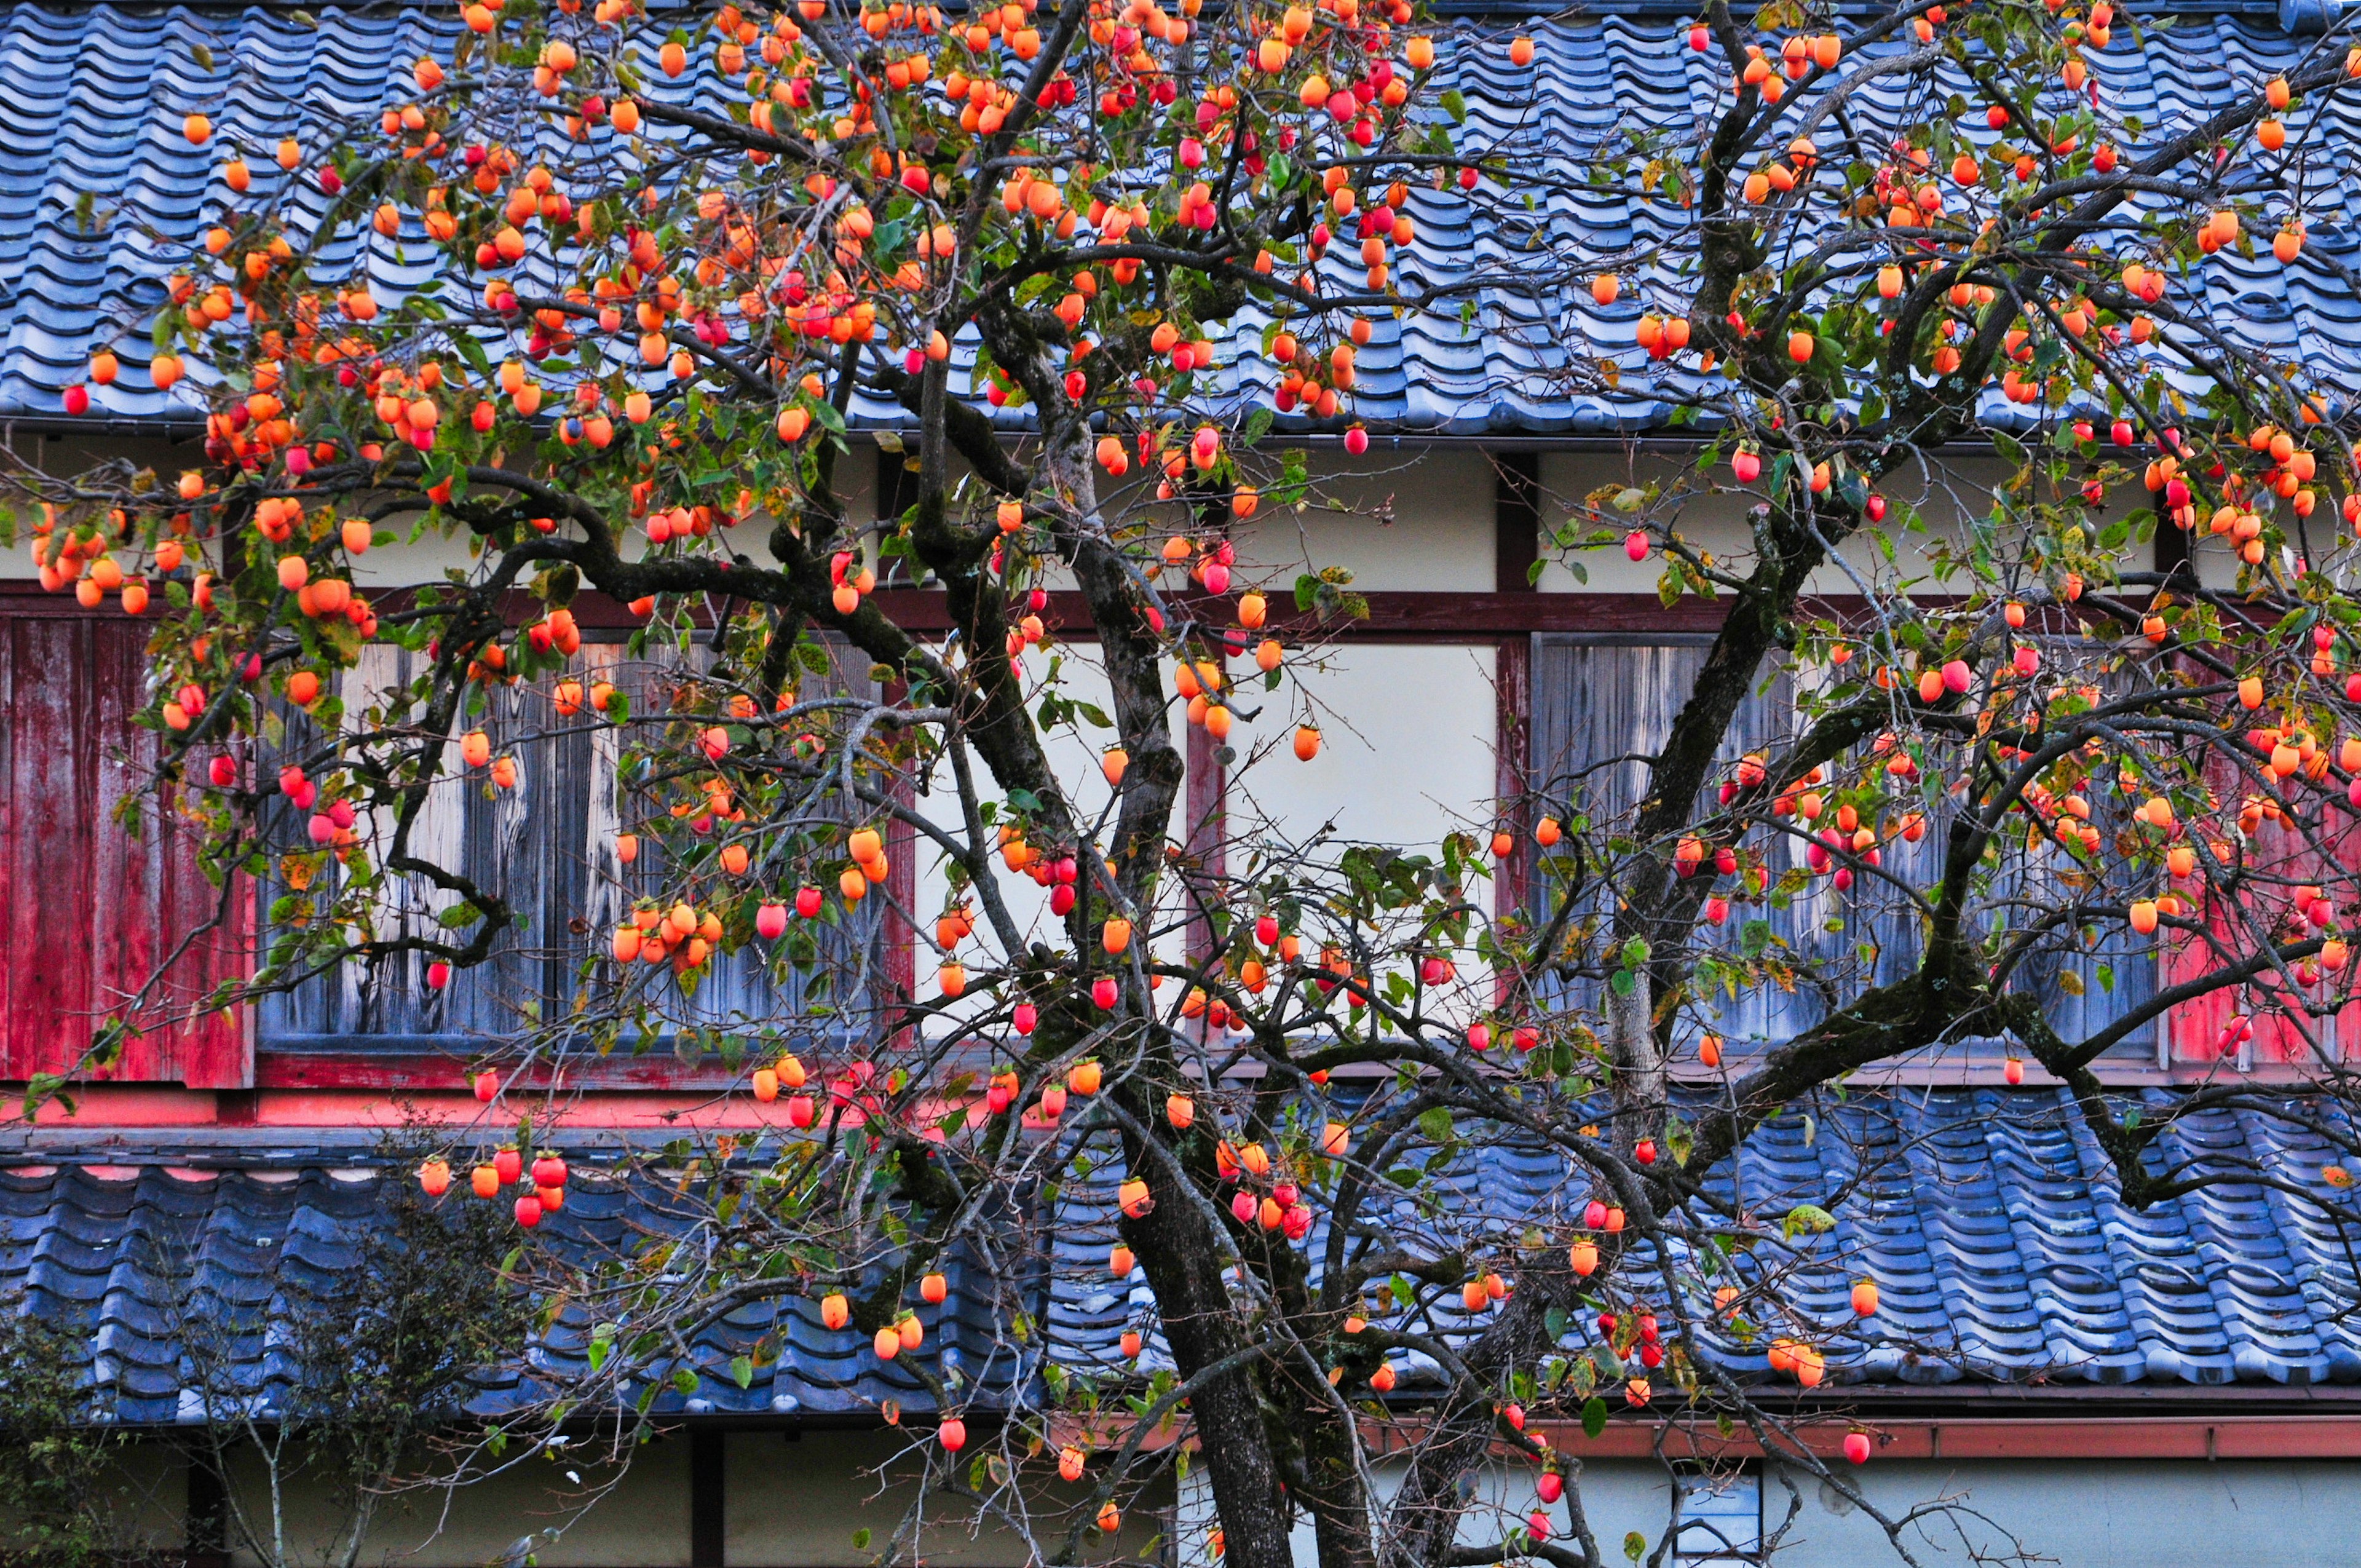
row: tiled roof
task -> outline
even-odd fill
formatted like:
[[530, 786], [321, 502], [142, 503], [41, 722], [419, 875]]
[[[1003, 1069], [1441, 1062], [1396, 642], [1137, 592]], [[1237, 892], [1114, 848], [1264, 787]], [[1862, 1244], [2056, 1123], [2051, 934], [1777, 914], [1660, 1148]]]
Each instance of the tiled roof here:
[[[182, 1345], [184, 1302], [242, 1315], [230, 1334], [208, 1318], [205, 1343], [236, 1343], [245, 1362], [207, 1369], [212, 1388], [249, 1390], [267, 1402], [286, 1376], [264, 1321], [302, 1310], [305, 1300], [329, 1298], [362, 1260], [357, 1242], [370, 1227], [388, 1223], [382, 1183], [412, 1179], [407, 1172], [310, 1166], [207, 1172], [160, 1166], [49, 1167], [42, 1174], [0, 1173], [0, 1295], [84, 1334], [100, 1409], [127, 1424], [197, 1420], [204, 1408]], [[885, 1399], [927, 1406], [926, 1385], [904, 1365], [879, 1363], [864, 1336], [824, 1328], [818, 1299], [797, 1296], [732, 1315], [699, 1343], [703, 1387], [685, 1398], [668, 1387], [659, 1408], [677, 1412], [819, 1413], [875, 1409]], [[580, 1262], [606, 1258], [686, 1226], [662, 1185], [602, 1182], [594, 1178], [572, 1182], [565, 1208], [544, 1222], [539, 1243]], [[986, 1404], [1021, 1371], [992, 1351], [990, 1299], [976, 1296], [972, 1265], [947, 1265], [952, 1292], [940, 1307], [912, 1301], [928, 1329], [925, 1360], [936, 1376], [961, 1365], [975, 1403]], [[530, 1365], [497, 1368], [479, 1377], [469, 1409], [484, 1414], [515, 1407], [546, 1376], [582, 1371], [586, 1325], [568, 1318], [533, 1348]], [[782, 1354], [743, 1390], [730, 1367], [767, 1333], [777, 1333]], [[444, 1202], [469, 1202], [462, 1182]]]
[[[1790, 1270], [1786, 1289], [1808, 1318], [1763, 1326], [1826, 1344], [1831, 1383], [1842, 1386], [2042, 1385], [2283, 1386], [2361, 1382], [2361, 1323], [2344, 1314], [2357, 1297], [2354, 1261], [2331, 1223], [2275, 1190], [2229, 1185], [2132, 1213], [2069, 1101], [2058, 1091], [1859, 1092], [1765, 1126], [1734, 1162], [1746, 1211], [1773, 1217], [1806, 1201], [1834, 1210], [1835, 1230], [1798, 1238], [1793, 1261], [1753, 1254], [1754, 1266]], [[0, 1171], [0, 1292], [82, 1333], [103, 1405], [126, 1422], [195, 1419], [173, 1326], [177, 1280], [159, 1258], [182, 1256], [212, 1295], [255, 1314], [280, 1313], [355, 1266], [357, 1229], [379, 1221], [381, 1173], [314, 1165], [216, 1172], [71, 1165]], [[1104, 1276], [1116, 1172], [1111, 1164], [1064, 1187], [1053, 1281], [994, 1278], [971, 1257], [950, 1267], [950, 1298], [939, 1308], [912, 1301], [928, 1326], [926, 1365], [961, 1367], [967, 1406], [988, 1406], [1039, 1366], [1019, 1364], [993, 1325], [1020, 1303], [1047, 1325], [1044, 1353], [1070, 1369], [1111, 1376], [1127, 1368], [1115, 1342], [1127, 1327], [1151, 1331], [1140, 1367], [1166, 1365], [1144, 1274], [1122, 1282]], [[923, 1409], [929, 1396], [906, 1362], [878, 1363], [859, 1333], [824, 1329], [813, 1299], [795, 1295], [742, 1310], [698, 1342], [700, 1387], [686, 1398], [667, 1388], [658, 1408], [676, 1412], [802, 1415], [873, 1411], [886, 1398]], [[1477, 1153], [1451, 1180], [1471, 1201], [1402, 1209], [1392, 1228], [1445, 1245], [1487, 1239], [1456, 1228], [1566, 1216], [1584, 1201], [1555, 1157], [1494, 1148]], [[2257, 1168], [2312, 1183], [2334, 1156], [2262, 1113], [2216, 1110], [2175, 1125], [2157, 1157], [2217, 1173]], [[661, 1193], [583, 1177], [535, 1243], [585, 1257], [679, 1228]], [[1714, 1343], [1712, 1356], [1741, 1378], [1767, 1377], [1764, 1340]], [[785, 1351], [741, 1388], [730, 1363], [773, 1332]], [[482, 1381], [478, 1409], [512, 1406], [526, 1373], [510, 1368]], [[1883, 1288], [1878, 1315], [1855, 1321], [1847, 1306], [1850, 1282], [1865, 1276]], [[535, 1354], [550, 1370], [578, 1365], [579, 1333], [563, 1332]], [[1433, 1377], [1434, 1367], [1411, 1355], [1398, 1362], [1405, 1396]], [[266, 1333], [247, 1333], [256, 1386], [267, 1385]], [[1443, 1325], [1466, 1327], [1453, 1294]]]
[[[316, 27], [288, 9], [17, 4], [0, 12], [0, 418], [54, 417], [97, 345], [118, 343], [127, 367], [114, 387], [94, 389], [93, 419], [147, 421], [199, 411], [154, 392], [145, 378], [146, 327], [166, 276], [220, 206], [223, 148], [243, 144], [262, 183], [280, 177], [263, 151], [288, 134], [316, 143], [324, 126], [407, 94], [408, 63], [456, 29], [456, 9], [324, 9]], [[1470, 329], [1429, 317], [1381, 321], [1359, 364], [1356, 416], [1398, 427], [1460, 432], [1600, 433], [1658, 426], [1669, 409], [1639, 394], [1576, 395], [1558, 382], [1566, 366], [1609, 358], [1640, 368], [1632, 331], [1642, 310], [1670, 301], [1641, 269], [1615, 305], [1489, 290]], [[1713, 109], [1723, 81], [1715, 58], [1688, 50], [1682, 8], [1622, 5], [1576, 22], [1517, 23], [1539, 46], [1530, 71], [1511, 68], [1498, 40], [1506, 20], [1461, 18], [1443, 31], [1438, 86], [1459, 88], [1469, 105], [1467, 138], [1565, 163], [1623, 118], [1684, 131]], [[2348, 220], [2360, 192], [2361, 103], [2345, 93], [2328, 105], [2304, 177], [2313, 226], [2305, 254], [2292, 268], [2223, 255], [2205, 269], [2202, 295], [2215, 320], [2237, 336], [2291, 350], [2301, 329], [2304, 360], [2338, 390], [2361, 391], [2361, 240]], [[2283, 31], [2266, 7], [2193, 5], [2171, 29], [2152, 25], [2092, 58], [2094, 79], [2112, 104], [2157, 128], [2191, 122], [2300, 60], [2320, 40]], [[1511, 236], [1477, 226], [1459, 192], [1417, 191], [1411, 203], [1423, 239], [1400, 264], [1406, 283], [1449, 281], [1471, 261], [1512, 258]], [[1670, 240], [1684, 219], [1677, 208], [1599, 194], [1552, 196], [1536, 216], [1553, 234], [1595, 244]], [[1850, 103], [1866, 126], [1890, 131], [1928, 111], [1891, 78], [1866, 86]], [[1276, 367], [1247, 357], [1264, 323], [1248, 311], [1232, 333], [1228, 397], [1267, 393]], [[364, 255], [382, 293], [415, 285], [426, 269], [372, 236]], [[192, 148], [179, 132], [182, 115], [202, 106], [217, 121], [214, 146]], [[712, 74], [694, 72], [661, 90], [683, 98], [718, 93]], [[864, 398], [857, 422], [895, 422], [898, 408]], [[1993, 392], [1986, 415], [2004, 426], [2030, 418]], [[363, 252], [350, 240], [322, 254], [331, 273]], [[653, 50], [661, 27], [634, 45]]]

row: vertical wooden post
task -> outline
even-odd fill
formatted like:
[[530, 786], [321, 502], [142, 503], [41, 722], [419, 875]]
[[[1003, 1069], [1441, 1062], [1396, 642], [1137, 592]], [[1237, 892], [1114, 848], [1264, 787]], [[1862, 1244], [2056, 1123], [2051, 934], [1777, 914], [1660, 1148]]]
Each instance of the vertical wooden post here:
[[878, 521], [897, 521], [916, 499], [917, 484], [909, 466], [907, 454], [899, 450], [888, 450], [881, 444], [877, 450], [876, 487], [874, 513]]
[[184, 1568], [219, 1568], [227, 1562], [226, 1510], [222, 1481], [207, 1455], [192, 1453], [185, 1471], [184, 1545], [182, 1553]]
[[[1528, 788], [1530, 737], [1531, 637], [1515, 635], [1498, 641], [1495, 672], [1497, 827], [1516, 836], [1517, 847], [1497, 868], [1496, 914], [1502, 915], [1522, 908], [1527, 899], [1530, 855], [1522, 802]], [[1541, 497], [1538, 453], [1521, 451], [1492, 454], [1496, 473], [1495, 516], [1496, 591], [1502, 594], [1533, 592], [1538, 588], [1531, 568], [1539, 558]]]
[[[888, 913], [881, 917], [879, 940], [882, 977], [895, 1006], [916, 995], [917, 931]], [[881, 523], [896, 520], [916, 499], [916, 478], [905, 452], [878, 446], [874, 513]], [[919, 840], [915, 829], [896, 828], [886, 834], [890, 869], [884, 890], [895, 906], [909, 911], [913, 921], [924, 918], [913, 908], [917, 883], [916, 872]], [[892, 794], [895, 806], [907, 809], [915, 805], [915, 795], [906, 784], [898, 783]], [[879, 693], [883, 701], [898, 702], [907, 694], [904, 684], [895, 680]]]
[[726, 1493], [724, 1432], [708, 1428], [694, 1428], [690, 1432], [690, 1568], [724, 1568]]
[[[2192, 534], [2171, 524], [2169, 519], [2159, 515], [2153, 541], [2153, 565], [2155, 572], [2168, 577], [2193, 571]], [[2165, 510], [2159, 506], [2159, 514]]]
[[1541, 498], [1538, 453], [1523, 451], [1491, 454], [1496, 471], [1496, 592], [1533, 592], [1537, 587], [1531, 569], [1539, 557]]
[[[917, 863], [922, 844], [916, 828], [889, 824], [885, 837], [890, 866], [884, 890], [891, 901], [880, 917], [879, 933], [881, 978], [889, 993], [887, 1006], [897, 1007], [916, 996], [918, 934], [915, 925], [906, 925], [893, 910], [908, 911], [912, 923], [925, 918], [914, 906], [917, 888]], [[896, 806], [906, 809], [915, 806], [916, 795], [906, 780], [897, 779], [890, 794]], [[895, 681], [882, 694], [885, 701], [899, 701], [906, 694], [903, 683]]]
[[1499, 827], [1516, 836], [1517, 849], [1497, 866], [1496, 914], [1503, 915], [1523, 907], [1527, 901], [1531, 863], [1530, 822], [1523, 806], [1529, 787], [1532, 640], [1530, 636], [1503, 637], [1497, 645], [1495, 674], [1496, 711], [1496, 789]]
[[[1201, 876], [1210, 883], [1225, 875], [1225, 769], [1216, 756], [1220, 748], [1203, 726], [1190, 726], [1186, 739], [1186, 850]], [[1192, 921], [1190, 942], [1191, 959], [1202, 959], [1217, 949], [1216, 937], [1208, 921]]]

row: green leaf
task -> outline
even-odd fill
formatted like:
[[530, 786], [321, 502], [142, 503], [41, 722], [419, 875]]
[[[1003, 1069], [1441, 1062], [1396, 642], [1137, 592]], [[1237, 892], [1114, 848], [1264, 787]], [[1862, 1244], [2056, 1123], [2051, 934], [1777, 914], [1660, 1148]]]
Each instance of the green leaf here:
[[1822, 1234], [1833, 1230], [1836, 1223], [1834, 1217], [1828, 1211], [1812, 1204], [1799, 1204], [1791, 1210], [1783, 1222], [1784, 1232], [1791, 1239], [1800, 1234]]
[[750, 1388], [753, 1378], [755, 1369], [751, 1357], [741, 1354], [733, 1358], [730, 1364], [733, 1378], [741, 1390]]
[[1587, 1437], [1596, 1439], [1603, 1433], [1608, 1420], [1608, 1408], [1603, 1398], [1594, 1396], [1584, 1404], [1581, 1419], [1582, 1428]]
[[1457, 89], [1448, 89], [1440, 96], [1439, 103], [1455, 124], [1465, 124], [1467, 116], [1467, 107], [1463, 94]]

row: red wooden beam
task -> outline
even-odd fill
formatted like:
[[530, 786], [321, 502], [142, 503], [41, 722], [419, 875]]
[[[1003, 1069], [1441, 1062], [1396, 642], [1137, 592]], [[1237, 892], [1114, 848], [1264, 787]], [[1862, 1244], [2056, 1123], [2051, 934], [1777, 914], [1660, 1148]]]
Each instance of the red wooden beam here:
[[[2340, 1459], [2361, 1456], [2361, 1416], [2147, 1417], [2049, 1417], [1880, 1420], [1872, 1409], [1854, 1420], [1834, 1413], [1803, 1428], [1796, 1434], [1810, 1451], [1825, 1458], [1839, 1456], [1846, 1434], [1860, 1430], [1871, 1436], [1874, 1460], [1919, 1460]], [[1581, 1459], [1653, 1457], [1659, 1450], [1675, 1458], [1762, 1458], [1762, 1448], [1742, 1430], [1725, 1441], [1711, 1431], [1648, 1420], [1616, 1420], [1595, 1440], [1575, 1423], [1539, 1423], [1536, 1427], [1558, 1451]]]
[[[1726, 613], [1721, 603], [1689, 598], [1667, 610], [1653, 594], [1503, 592], [1422, 592], [1380, 590], [1364, 594], [1370, 612], [1367, 620], [1323, 622], [1313, 616], [1294, 612], [1291, 599], [1282, 593], [1273, 604], [1270, 624], [1273, 633], [1290, 641], [1326, 637], [1486, 643], [1505, 636], [1541, 632], [1619, 634], [1714, 631]], [[950, 630], [941, 596], [929, 590], [885, 589], [873, 597], [882, 611], [913, 632]], [[1091, 624], [1087, 605], [1078, 593], [1051, 594], [1049, 624], [1071, 636], [1086, 637]], [[1194, 596], [1178, 598], [1176, 608], [1213, 629], [1235, 625], [1233, 603]]]
[[[1668, 610], [1652, 593], [1543, 593], [1528, 589], [1506, 592], [1375, 591], [1364, 594], [1371, 613], [1366, 620], [1327, 622], [1293, 611], [1291, 598], [1283, 591], [1274, 599], [1272, 625], [1283, 637], [1316, 635], [1487, 642], [1503, 635], [1550, 632], [1645, 633], [1712, 631], [1725, 614], [1721, 603], [1687, 598]], [[28, 579], [0, 579], [0, 616], [124, 620], [118, 609], [83, 609], [71, 594], [48, 594]], [[949, 631], [952, 624], [944, 595], [931, 588], [886, 587], [873, 595], [873, 602], [895, 623], [921, 635]], [[615, 632], [634, 629], [642, 623], [627, 607], [599, 593], [585, 591], [572, 602], [577, 620], [586, 630]], [[1051, 593], [1048, 618], [1052, 627], [1074, 637], [1087, 637], [1091, 624], [1087, 604], [1079, 592]], [[1235, 625], [1234, 600], [1192, 594], [1173, 596], [1176, 608], [1214, 628]], [[365, 589], [380, 614], [407, 608], [411, 589]], [[542, 612], [542, 603], [522, 589], [508, 597], [511, 620], [520, 624]], [[1830, 598], [1828, 607], [1840, 610], [1846, 601]]]
[[[357, 1039], [349, 1049], [258, 1050], [255, 1060], [255, 1085], [259, 1091], [392, 1091], [423, 1093], [469, 1091], [469, 1069], [480, 1063], [456, 1047], [449, 1053], [374, 1047]], [[718, 1059], [687, 1064], [670, 1055], [615, 1056], [567, 1061], [562, 1077], [566, 1087], [608, 1091], [718, 1091], [742, 1081], [745, 1069], [732, 1070]], [[511, 1091], [519, 1093], [552, 1088], [554, 1076], [546, 1065], [536, 1063], [516, 1079]]]
[[[1857, 1420], [1833, 1413], [1801, 1427], [1795, 1434], [1806, 1449], [1825, 1459], [1841, 1457], [1844, 1437], [1859, 1430], [1872, 1438], [1873, 1461], [2210, 1459], [2342, 1459], [2361, 1456], [2361, 1415], [2018, 1417], [1877, 1419], [1872, 1412]], [[1561, 1453], [1581, 1460], [1619, 1459], [1762, 1459], [1763, 1450], [1741, 1429], [1724, 1440], [1710, 1428], [1627, 1417], [1613, 1419], [1596, 1439], [1576, 1423], [1543, 1422], [1527, 1429]], [[1413, 1416], [1394, 1423], [1363, 1422], [1362, 1437], [1378, 1454], [1406, 1451], [1428, 1435], [1424, 1420]], [[1123, 1442], [1131, 1431], [1127, 1417], [1088, 1420], [1068, 1417], [1053, 1424], [1053, 1441]], [[1195, 1446], [1195, 1434], [1184, 1422], [1152, 1431], [1142, 1447]]]

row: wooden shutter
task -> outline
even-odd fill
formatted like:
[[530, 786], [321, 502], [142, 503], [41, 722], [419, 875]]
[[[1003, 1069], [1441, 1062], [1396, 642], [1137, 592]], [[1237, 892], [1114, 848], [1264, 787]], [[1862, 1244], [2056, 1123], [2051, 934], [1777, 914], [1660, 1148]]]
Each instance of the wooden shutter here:
[[[2361, 1037], [2361, 1001], [2300, 1025], [2269, 1004], [2280, 984], [2277, 974], [2265, 974], [2255, 988], [2221, 989], [2174, 1008], [2164, 1043], [2170, 1063], [2194, 1067], [2313, 1067], [2347, 1060]], [[2313, 850], [2295, 830], [2267, 820], [2245, 844], [2248, 866], [2276, 884], [2274, 896], [2251, 907], [2224, 907], [2223, 901], [2204, 897], [2204, 916], [2218, 935], [2221, 951], [2184, 938], [2169, 944], [2167, 968], [2172, 984], [2197, 980], [2224, 965], [2223, 954], [2254, 951], [2256, 938], [2247, 923], [2259, 917], [2267, 927], [2290, 889], [2308, 881], [2332, 892], [2361, 867], [2361, 833], [2345, 825], [2351, 820], [2334, 809], [2323, 815], [2329, 838], [2321, 850]], [[2224, 798], [2235, 799], [2252, 787], [2225, 767], [2208, 770]], [[2323, 976], [2321, 998], [2334, 997], [2350, 980], [2350, 972]]]
[[[1711, 644], [1709, 635], [1548, 635], [1535, 638], [1532, 670], [1532, 784], [1545, 798], [1562, 804], [1579, 787], [1595, 820], [1630, 813], [1645, 784], [1644, 758], [1662, 750]], [[1738, 944], [1749, 920], [1762, 919], [1773, 939], [1806, 965], [1842, 974], [1854, 991], [1899, 979], [1917, 962], [1920, 940], [1916, 911], [1896, 888], [1864, 879], [1851, 893], [1839, 894], [1830, 878], [1814, 878], [1784, 910], [1737, 902], [1723, 940]], [[2154, 992], [2155, 960], [2138, 951], [2103, 946], [2096, 951], [2050, 954], [2026, 978], [2062, 1032], [2077, 1039]], [[1768, 984], [1698, 1000], [1709, 1026], [1738, 1051], [1783, 1041], [1820, 1020], [1826, 1008], [1812, 989]], [[1742, 702], [1721, 753], [1726, 763], [1752, 750], [1773, 750], [1793, 733], [1795, 690], [1783, 673], [1761, 683]], [[1938, 869], [1942, 833], [1938, 820], [1917, 846], [1894, 839], [1882, 849], [1883, 868], [1907, 888], [1930, 885]], [[2141, 1030], [2109, 1052], [2102, 1065], [2148, 1068], [2154, 1059], [2153, 1028]], [[1768, 842], [1767, 854], [1772, 880], [1805, 862], [1805, 845], [1789, 838]], [[1979, 1040], [1947, 1048], [1940, 1059], [1996, 1058], [2010, 1047], [2002, 1040]], [[1598, 999], [1576, 992], [1563, 999], [1570, 1005], [1596, 1008]], [[2070, 966], [2080, 981], [2079, 995], [2058, 978]]]
[[[1535, 638], [1532, 666], [1532, 765], [1533, 784], [1545, 799], [1562, 804], [1578, 794], [1595, 823], [1627, 816], [1638, 806], [1646, 780], [1645, 758], [1660, 751], [1704, 662], [1712, 640], [1708, 635], [1543, 634]], [[1773, 990], [1719, 1001], [1714, 1030], [1734, 1042], [1783, 1038], [1812, 1020], [1810, 998]], [[1793, 694], [1783, 677], [1744, 699], [1725, 748], [1731, 761], [1784, 730]], [[1600, 999], [1577, 991], [1563, 999], [1570, 1005], [1597, 1009]]]
[[[424, 960], [415, 954], [344, 967], [259, 1006], [260, 1042], [272, 1048], [466, 1050], [527, 1027], [526, 1006], [539, 1004], [544, 1018], [564, 1016], [584, 987], [612, 982], [605, 965], [585, 981], [584, 958], [605, 951], [609, 931], [665, 878], [660, 850], [646, 841], [629, 868], [616, 853], [620, 823], [642, 813], [617, 795], [624, 733], [587, 715], [570, 722], [554, 718], [545, 692], [516, 686], [491, 691], [488, 710], [460, 726], [485, 729], [496, 752], [517, 759], [520, 781], [513, 791], [493, 791], [481, 776], [448, 776], [435, 784], [412, 835], [421, 855], [462, 867], [518, 910], [523, 924], [500, 938], [489, 962], [455, 973], [443, 991], [426, 987]], [[801, 1014], [813, 1001], [800, 974], [783, 986], [767, 970], [763, 953], [749, 949], [717, 961], [688, 996], [668, 989], [666, 1011], [697, 1027], [732, 1031]], [[666, 666], [627, 658], [621, 642], [585, 643], [576, 673], [585, 685], [605, 679], [628, 695], [636, 718], [659, 711]], [[428, 934], [455, 897], [421, 879], [408, 879], [380, 905], [375, 929], [382, 938]], [[342, 678], [348, 712], [413, 676], [415, 654], [376, 645]], [[876, 900], [829, 945], [830, 964], [858, 988], [876, 981]], [[874, 690], [841, 671], [807, 683], [812, 688]], [[283, 810], [279, 834], [291, 847], [304, 841], [301, 814]]]
[[[251, 927], [248, 890], [236, 888], [227, 902], [199, 870], [198, 836], [176, 817], [173, 794], [139, 795], [160, 755], [158, 736], [130, 721], [146, 701], [148, 622], [115, 614], [83, 614], [71, 602], [10, 590], [0, 599], [0, 896], [7, 911], [8, 942], [0, 964], [0, 1075], [19, 1082], [34, 1073], [71, 1070], [82, 1058], [96, 1025], [119, 1009], [192, 933], [225, 910], [227, 922], [179, 954], [141, 1016], [151, 1025], [127, 1043], [117, 1064], [95, 1075], [121, 1081], [172, 1081], [204, 1089], [250, 1085], [251, 1052], [243, 1016], [213, 1013], [170, 1027], [160, 1021], [189, 1011], [221, 981], [244, 971]], [[117, 807], [137, 795], [137, 836], [117, 820]]]
[[[353, 963], [260, 1004], [258, 1026], [263, 1044], [285, 1049], [355, 1044], [429, 1046], [518, 1031], [525, 1003], [567, 994], [567, 977], [584, 945], [567, 921], [606, 914], [616, 882], [613, 731], [588, 724], [554, 725], [545, 693], [511, 687], [491, 689], [486, 712], [462, 726], [485, 729], [497, 752], [516, 758], [520, 781], [513, 791], [494, 790], [483, 776], [446, 776], [436, 783], [412, 828], [412, 843], [420, 857], [456, 867], [512, 903], [522, 924], [501, 936], [489, 962], [459, 972], [439, 992], [425, 986], [425, 960], [414, 952], [368, 964]], [[442, 933], [437, 917], [457, 899], [419, 877], [401, 881], [377, 911], [374, 933], [381, 939]], [[391, 645], [373, 645], [340, 680], [349, 712], [413, 676], [416, 655]], [[583, 680], [614, 677], [620, 645], [588, 644], [583, 649]], [[291, 847], [304, 841], [303, 816], [281, 805], [277, 835]], [[290, 890], [274, 881], [271, 898]]]

